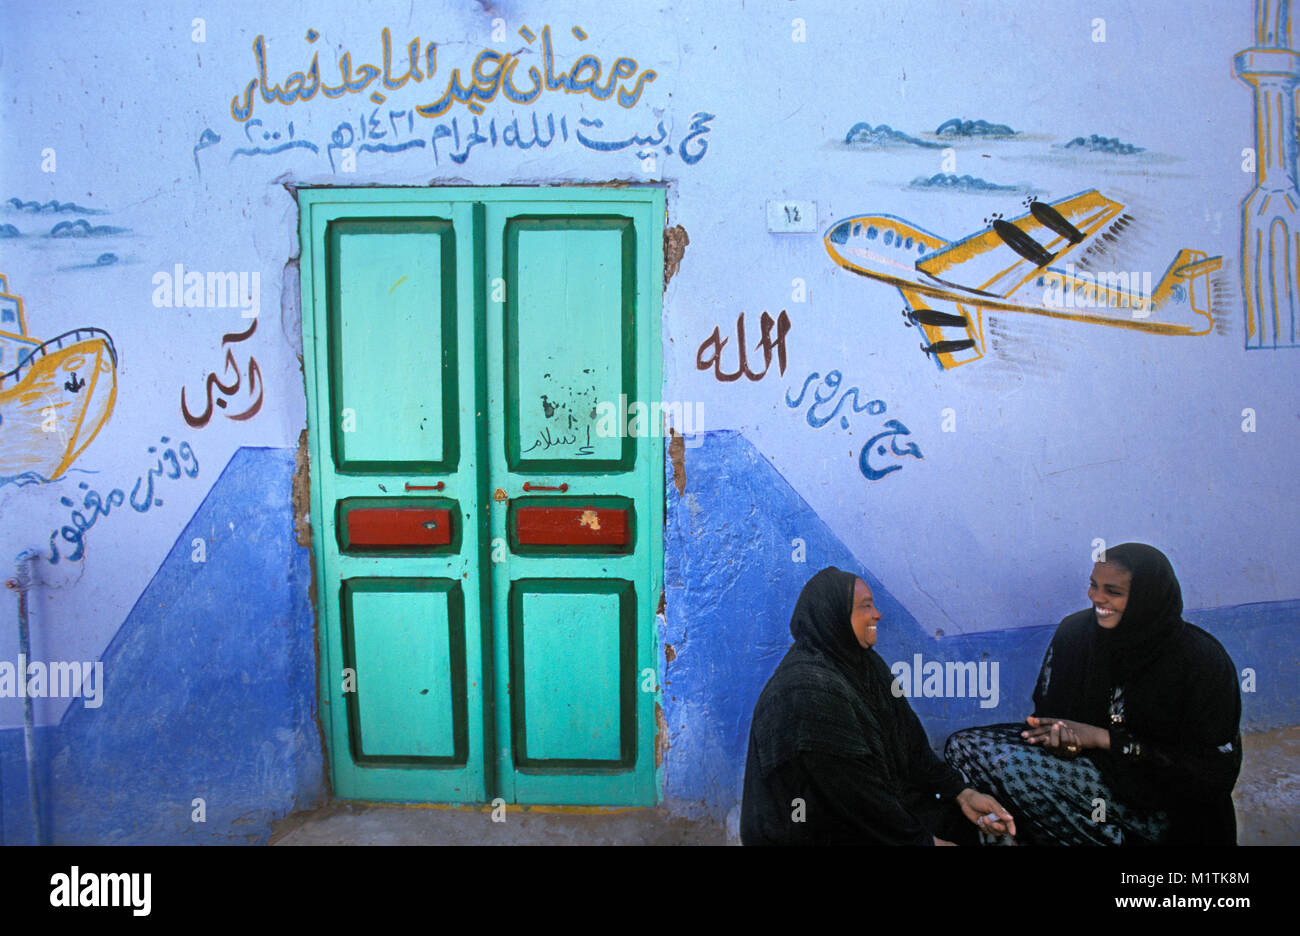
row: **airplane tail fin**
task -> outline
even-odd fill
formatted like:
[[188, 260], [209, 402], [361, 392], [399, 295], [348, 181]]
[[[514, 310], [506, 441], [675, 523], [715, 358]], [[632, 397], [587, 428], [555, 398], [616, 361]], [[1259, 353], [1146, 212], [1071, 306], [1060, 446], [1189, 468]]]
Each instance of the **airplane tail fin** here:
[[1150, 299], [1150, 310], [1158, 309], [1171, 300], [1178, 303], [1187, 302], [1192, 311], [1207, 319], [1207, 328], [1213, 321], [1213, 314], [1209, 274], [1218, 270], [1222, 264], [1222, 256], [1207, 257], [1206, 252], [1184, 248], [1180, 250], [1158, 283]]

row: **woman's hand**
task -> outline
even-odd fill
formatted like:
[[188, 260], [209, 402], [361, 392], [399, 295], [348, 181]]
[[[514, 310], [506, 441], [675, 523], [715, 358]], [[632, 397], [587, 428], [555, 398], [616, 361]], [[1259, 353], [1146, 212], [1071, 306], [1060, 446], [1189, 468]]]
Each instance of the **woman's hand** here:
[[936, 846], [956, 846], [953, 842], [941, 839], [937, 836], [933, 836], [933, 844]]
[[994, 834], [1008, 834], [1014, 837], [1016, 833], [1014, 818], [992, 796], [981, 793], [971, 788], [966, 788], [955, 798], [965, 816], [983, 832]]
[[1083, 750], [1091, 748], [1107, 750], [1110, 746], [1110, 736], [1107, 730], [1075, 721], [1057, 718], [1029, 716], [1026, 720], [1031, 727], [1021, 734], [1030, 744], [1041, 745], [1055, 755], [1068, 759], [1078, 756]]

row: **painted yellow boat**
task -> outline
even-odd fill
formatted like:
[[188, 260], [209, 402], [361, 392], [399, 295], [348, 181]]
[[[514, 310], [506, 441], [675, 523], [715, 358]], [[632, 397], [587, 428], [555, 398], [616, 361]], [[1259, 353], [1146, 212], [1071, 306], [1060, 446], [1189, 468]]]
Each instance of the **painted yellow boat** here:
[[117, 355], [110, 335], [102, 329], [90, 327], [77, 328], [45, 341], [30, 337], [21, 298], [10, 293], [6, 277], [0, 273], [0, 480], [52, 481], [60, 477], [93, 440], [112, 413], [116, 395]]

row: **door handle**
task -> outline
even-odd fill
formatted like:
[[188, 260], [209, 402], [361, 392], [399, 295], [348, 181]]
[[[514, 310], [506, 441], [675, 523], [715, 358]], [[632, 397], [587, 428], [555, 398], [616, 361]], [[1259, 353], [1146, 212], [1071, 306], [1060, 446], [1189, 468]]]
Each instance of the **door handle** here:
[[525, 492], [536, 491], [558, 491], [562, 493], [567, 491], [568, 487], [567, 483], [562, 483], [558, 486], [548, 486], [534, 485], [529, 482], [525, 482], [522, 487]]
[[433, 485], [413, 485], [409, 482], [405, 482], [405, 490], [410, 491], [427, 490], [440, 491], [444, 489], [444, 482], [440, 481]]

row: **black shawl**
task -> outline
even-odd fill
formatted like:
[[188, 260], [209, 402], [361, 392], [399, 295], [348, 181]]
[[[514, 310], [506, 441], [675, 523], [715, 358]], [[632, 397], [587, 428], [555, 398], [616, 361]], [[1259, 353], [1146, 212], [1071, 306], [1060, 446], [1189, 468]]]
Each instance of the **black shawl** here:
[[938, 796], [948, 800], [965, 786], [960, 776], [936, 756], [906, 698], [892, 693], [893, 675], [879, 655], [858, 645], [850, 624], [856, 575], [827, 567], [805, 584], [791, 618], [790, 629], [795, 641], [765, 687], [755, 707], [746, 766], [741, 831], [746, 844], [823, 843], [931, 844], [933, 823], [927, 812]]
[[1235, 818], [1230, 794], [1241, 766], [1240, 699], [1235, 666], [1214, 637], [1183, 620], [1181, 589], [1168, 558], [1149, 545], [1127, 543], [1107, 550], [1106, 560], [1124, 566], [1133, 574], [1127, 605], [1116, 628], [1101, 628], [1092, 607], [1063, 619], [1047, 651], [1034, 694], [1035, 715], [1070, 719], [1111, 730], [1111, 750], [1087, 752], [1117, 796], [1140, 807], [1165, 809], [1170, 813], [1172, 843], [1230, 844], [1235, 841]]

